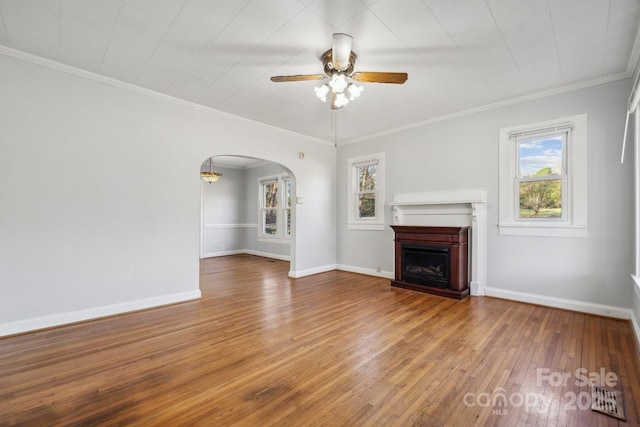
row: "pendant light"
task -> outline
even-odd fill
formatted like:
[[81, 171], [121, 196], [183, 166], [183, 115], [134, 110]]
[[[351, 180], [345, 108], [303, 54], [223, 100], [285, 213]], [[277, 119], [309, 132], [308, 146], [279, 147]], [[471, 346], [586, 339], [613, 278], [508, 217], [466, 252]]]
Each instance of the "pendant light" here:
[[205, 181], [210, 183], [218, 181], [219, 179], [223, 174], [218, 172], [215, 172], [213, 166], [212, 158], [211, 156], [208, 160], [208, 170], [206, 171], [201, 171], [201, 178]]

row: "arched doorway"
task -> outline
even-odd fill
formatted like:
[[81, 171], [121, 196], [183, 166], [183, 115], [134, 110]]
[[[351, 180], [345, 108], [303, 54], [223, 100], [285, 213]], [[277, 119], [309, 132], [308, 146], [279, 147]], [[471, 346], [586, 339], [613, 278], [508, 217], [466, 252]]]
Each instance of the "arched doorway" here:
[[201, 172], [213, 169], [222, 175], [215, 183], [201, 182], [201, 208], [200, 259], [245, 253], [288, 261], [293, 265], [294, 261], [295, 231], [295, 178], [292, 172], [282, 165], [271, 161], [243, 156], [227, 155], [218, 155], [202, 160]]

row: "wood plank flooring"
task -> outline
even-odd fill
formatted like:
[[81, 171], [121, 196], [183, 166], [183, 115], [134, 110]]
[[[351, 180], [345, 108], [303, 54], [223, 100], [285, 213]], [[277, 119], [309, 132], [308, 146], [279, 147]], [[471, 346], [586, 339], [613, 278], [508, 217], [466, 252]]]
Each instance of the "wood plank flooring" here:
[[[243, 254], [201, 261], [201, 300], [0, 339], [0, 425], [55, 426], [59, 425], [230, 426], [488, 426], [640, 426], [640, 359], [629, 322], [483, 297], [472, 297], [459, 301], [390, 287], [388, 280], [335, 271], [298, 279], [287, 279], [288, 263]], [[602, 370], [618, 375], [613, 388], [623, 392], [627, 422], [590, 410], [590, 387], [581, 383], [582, 376]]]

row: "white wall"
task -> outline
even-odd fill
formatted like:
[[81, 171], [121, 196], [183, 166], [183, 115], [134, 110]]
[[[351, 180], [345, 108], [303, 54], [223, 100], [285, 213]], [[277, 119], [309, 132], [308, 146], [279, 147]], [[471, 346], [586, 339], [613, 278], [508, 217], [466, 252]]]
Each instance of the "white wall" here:
[[203, 246], [202, 257], [217, 256], [244, 251], [246, 245], [247, 228], [252, 226], [245, 217], [247, 203], [246, 196], [247, 186], [245, 169], [223, 168], [216, 165], [215, 170], [222, 173], [223, 177], [215, 183], [202, 182], [202, 204], [203, 226], [202, 242]]
[[[296, 207], [297, 228], [292, 247], [292, 275], [297, 276], [333, 268], [335, 264], [335, 149], [329, 144], [224, 115], [200, 110], [111, 81], [87, 79], [85, 72], [75, 74], [41, 65], [49, 62], [27, 57], [35, 63], [0, 53], [0, 204], [0, 335], [4, 335], [127, 310], [199, 297], [200, 164], [209, 156], [234, 154], [266, 159], [287, 166], [296, 176], [298, 193], [306, 202]], [[298, 151], [305, 151], [305, 160], [298, 159]]]
[[[528, 101], [426, 125], [339, 148], [337, 167], [337, 221], [338, 225], [337, 258], [339, 266], [352, 270], [373, 269], [380, 264], [384, 274], [391, 275], [393, 268], [393, 232], [388, 226], [385, 231], [356, 231], [346, 229], [347, 160], [351, 158], [379, 152], [386, 152], [386, 203], [390, 202], [394, 193], [419, 192], [453, 189], [484, 188], [488, 190], [488, 240], [487, 291], [500, 296], [526, 299], [528, 294], [542, 296], [536, 302], [551, 303], [572, 301], [592, 307], [603, 305], [600, 314], [624, 315], [625, 311], [616, 311], [617, 306], [629, 309], [632, 289], [629, 285], [629, 272], [633, 270], [633, 171], [631, 161], [620, 166], [620, 152], [630, 80], [623, 80], [611, 83]], [[501, 236], [498, 232], [498, 133], [500, 128], [530, 123], [588, 112], [588, 238], [556, 238]], [[386, 207], [386, 225], [391, 223], [391, 209]]]

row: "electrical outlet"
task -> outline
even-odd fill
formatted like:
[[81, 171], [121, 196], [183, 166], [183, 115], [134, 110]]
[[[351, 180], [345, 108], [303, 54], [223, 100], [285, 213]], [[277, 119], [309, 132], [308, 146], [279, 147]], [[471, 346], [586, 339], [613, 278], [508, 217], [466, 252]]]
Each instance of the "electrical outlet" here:
[[377, 266], [377, 270], [375, 271], [380, 272], [381, 272], [381, 266]]

